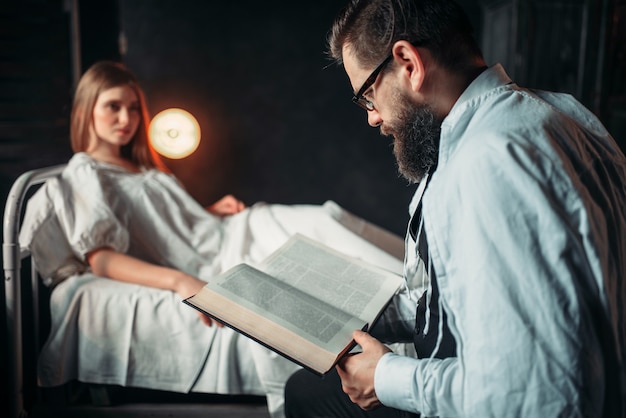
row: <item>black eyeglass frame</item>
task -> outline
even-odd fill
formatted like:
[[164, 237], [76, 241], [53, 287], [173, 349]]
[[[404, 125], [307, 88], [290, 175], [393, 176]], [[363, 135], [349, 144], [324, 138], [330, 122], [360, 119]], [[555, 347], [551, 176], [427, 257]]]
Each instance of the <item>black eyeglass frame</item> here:
[[374, 84], [378, 76], [381, 72], [391, 60], [393, 58], [393, 54], [390, 54], [383, 62], [376, 67], [357, 92], [352, 98], [352, 101], [357, 105], [367, 111], [371, 111], [374, 110], [374, 103], [364, 97], [363, 94], [366, 90]]

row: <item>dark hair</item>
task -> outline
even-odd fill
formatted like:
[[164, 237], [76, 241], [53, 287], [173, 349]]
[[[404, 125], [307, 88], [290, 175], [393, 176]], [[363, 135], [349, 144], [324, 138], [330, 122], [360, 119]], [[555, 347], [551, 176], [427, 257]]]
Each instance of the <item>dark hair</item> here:
[[343, 62], [343, 48], [347, 43], [361, 64], [372, 67], [378, 64], [389, 54], [395, 42], [405, 40], [416, 46], [422, 46], [428, 48], [433, 58], [443, 67], [453, 71], [462, 70], [474, 64], [477, 58], [482, 59], [482, 53], [474, 36], [474, 29], [469, 18], [460, 5], [453, 0], [351, 0], [336, 18], [328, 35], [328, 54], [339, 63]]

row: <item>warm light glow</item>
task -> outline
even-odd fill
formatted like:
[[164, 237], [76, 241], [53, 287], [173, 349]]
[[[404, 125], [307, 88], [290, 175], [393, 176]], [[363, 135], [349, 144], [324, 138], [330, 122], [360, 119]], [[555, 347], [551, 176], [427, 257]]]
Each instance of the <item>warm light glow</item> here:
[[171, 108], [162, 111], [155, 116], [150, 123], [149, 130], [149, 138], [154, 149], [160, 154], [168, 158], [175, 159], [185, 158], [196, 150], [200, 141], [200, 127], [196, 119], [188, 112], [182, 109], [176, 108]]

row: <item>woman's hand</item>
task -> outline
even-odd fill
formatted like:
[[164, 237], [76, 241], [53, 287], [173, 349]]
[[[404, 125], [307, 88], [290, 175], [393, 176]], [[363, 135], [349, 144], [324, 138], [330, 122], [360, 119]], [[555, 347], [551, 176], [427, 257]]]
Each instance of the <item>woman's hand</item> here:
[[175, 290], [182, 299], [185, 299], [198, 293], [207, 283], [195, 277], [182, 272], [180, 272], [175, 279], [176, 281], [175, 286]]
[[245, 204], [230, 194], [225, 196], [207, 208], [210, 213], [220, 216], [232, 215], [240, 212], [245, 209]]
[[[202, 289], [206, 283], [198, 278], [183, 273], [177, 280], [176, 288], [176, 292], [184, 299], [194, 295]], [[200, 319], [205, 325], [210, 326], [215, 325], [219, 327], [223, 327], [223, 324], [219, 322], [214, 320], [210, 317], [199, 311], [196, 311]]]

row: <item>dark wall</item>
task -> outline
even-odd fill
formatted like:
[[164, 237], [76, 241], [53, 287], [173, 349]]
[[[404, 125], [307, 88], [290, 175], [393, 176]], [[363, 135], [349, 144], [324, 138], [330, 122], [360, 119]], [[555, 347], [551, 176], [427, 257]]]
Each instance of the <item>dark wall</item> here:
[[167, 163], [199, 201], [207, 204], [227, 193], [233, 193], [249, 204], [259, 201], [279, 203], [321, 203], [327, 199], [334, 200], [351, 211], [402, 234], [406, 223], [406, 205], [414, 189], [398, 176], [389, 140], [367, 125], [365, 113], [351, 103], [351, 87], [343, 69], [331, 63], [325, 55], [326, 33], [341, 4], [336, 1], [324, 0], [314, 2], [268, 1], [209, 2], [196, 0], [167, 1], [163, 0], [120, 0], [120, 25], [125, 41], [125, 61], [143, 83], [152, 114], [169, 107], [181, 107], [193, 113], [200, 122], [202, 133], [201, 147], [191, 157]]

